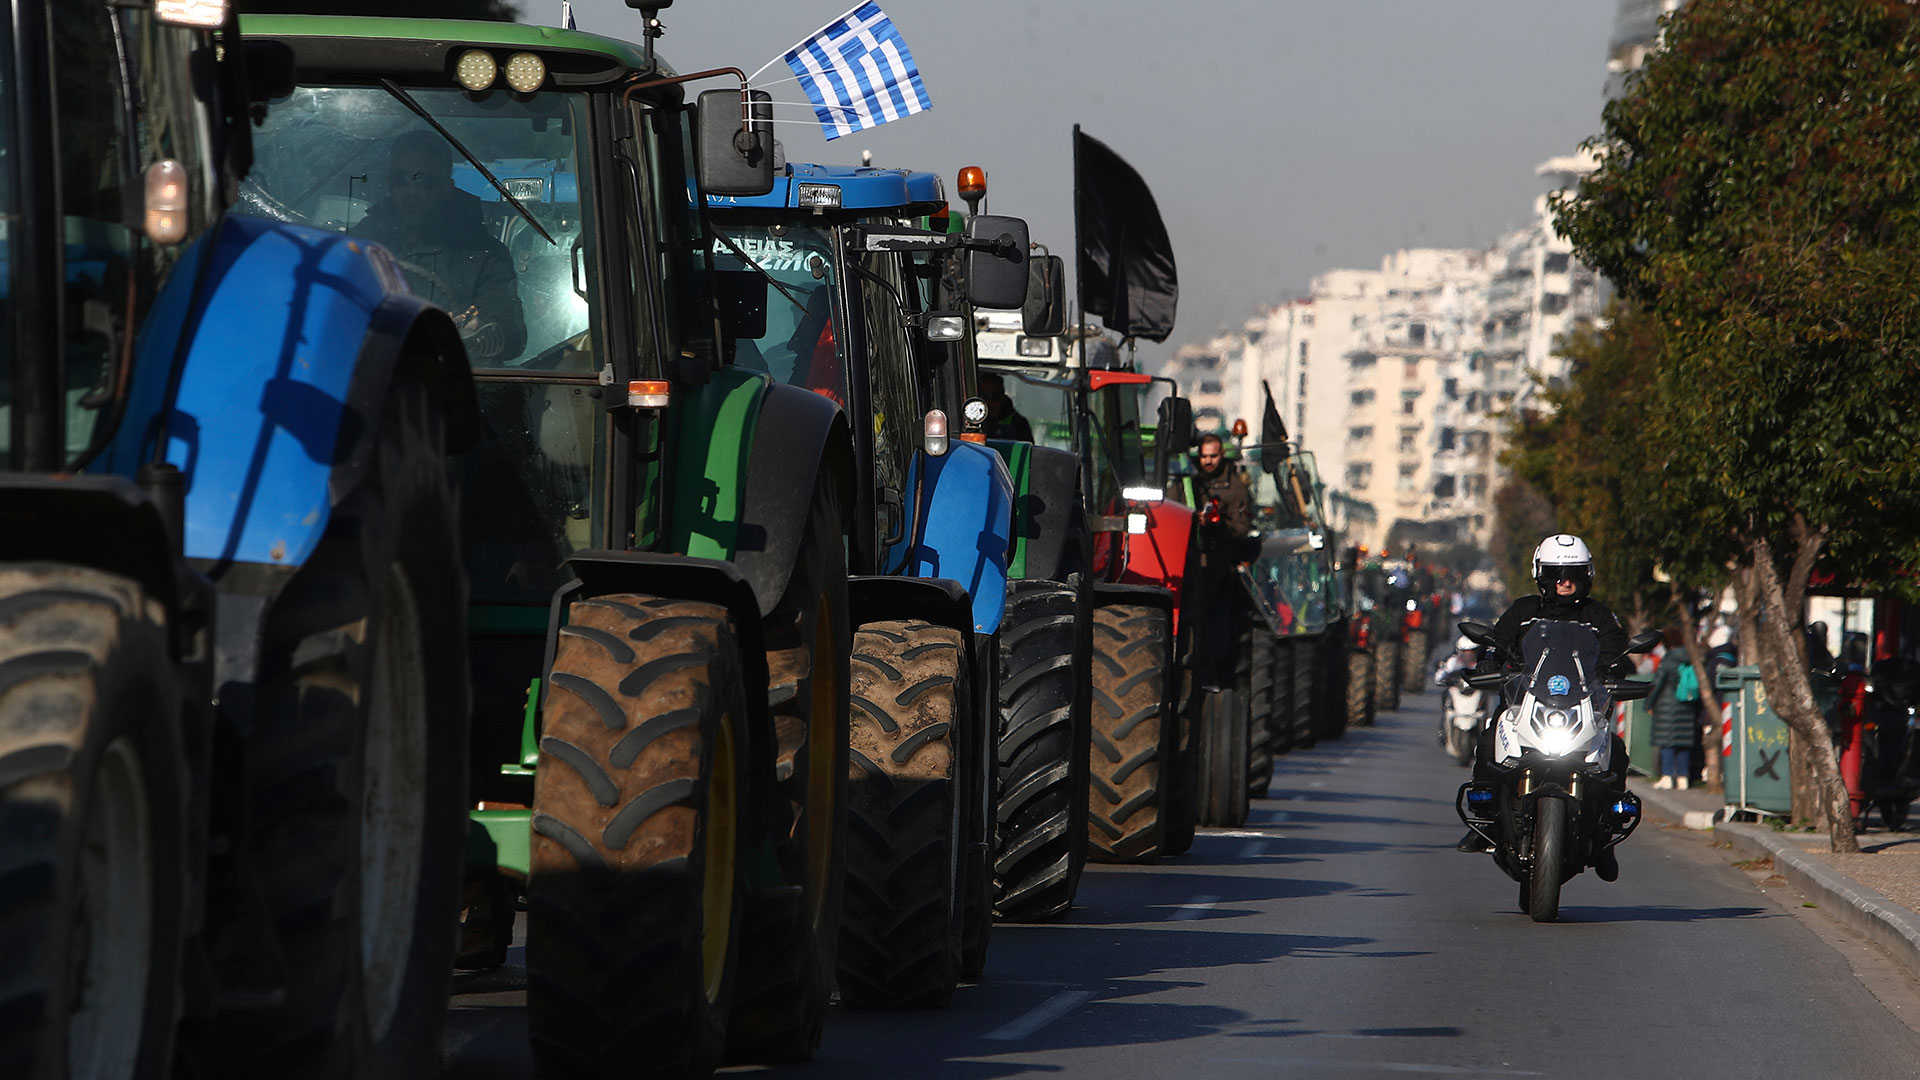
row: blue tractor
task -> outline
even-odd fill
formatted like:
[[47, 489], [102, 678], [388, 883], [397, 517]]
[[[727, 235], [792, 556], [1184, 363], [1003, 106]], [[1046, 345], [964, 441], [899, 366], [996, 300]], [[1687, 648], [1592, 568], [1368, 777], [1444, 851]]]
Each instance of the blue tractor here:
[[5, 215], [4, 390], [0, 400], [0, 856], [0, 1074], [12, 1078], [215, 1076], [417, 1076], [436, 1069], [461, 883], [468, 717], [465, 591], [446, 456], [474, 438], [476, 403], [460, 333], [448, 315], [408, 292], [387, 253], [351, 238], [228, 213], [253, 160], [252, 126], [292, 77], [285, 51], [243, 43], [227, 5], [15, 0], [0, 36], [0, 215]]
[[993, 904], [999, 635], [1005, 610], [1013, 485], [1003, 463], [984, 443], [958, 438], [959, 413], [971, 392], [954, 382], [967, 367], [949, 362], [951, 345], [965, 337], [966, 302], [1017, 303], [1026, 289], [1024, 222], [983, 218], [966, 236], [904, 228], [900, 220], [947, 210], [942, 183], [933, 173], [787, 163], [766, 196], [710, 198], [724, 349], [730, 361], [833, 399], [860, 421], [851, 425], [858, 478], [848, 545], [853, 615], [850, 831], [839, 965], [841, 993], [854, 1005], [944, 1004], [958, 979], [983, 967]]

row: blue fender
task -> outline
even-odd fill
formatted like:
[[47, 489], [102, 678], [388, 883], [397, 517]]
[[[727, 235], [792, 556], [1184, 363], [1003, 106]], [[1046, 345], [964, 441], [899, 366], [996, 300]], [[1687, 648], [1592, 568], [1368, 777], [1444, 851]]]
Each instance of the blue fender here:
[[1012, 479], [1001, 456], [985, 446], [955, 439], [944, 456], [916, 455], [914, 485], [919, 497], [915, 520], [919, 523], [904, 573], [914, 577], [951, 579], [963, 585], [971, 598], [975, 633], [995, 634], [1005, 612], [1013, 497]]
[[448, 417], [450, 444], [470, 425], [472, 385], [457, 336], [446, 316], [408, 293], [401, 275], [384, 250], [348, 236], [231, 214], [185, 252], [142, 327], [126, 418], [95, 468], [128, 477], [153, 456], [171, 378], [178, 376], [172, 411], [165, 414], [165, 459], [186, 474], [185, 553], [189, 558], [293, 567], [303, 564], [320, 541], [335, 501], [351, 491], [366, 464], [393, 369], [414, 340], [439, 359], [456, 406]]

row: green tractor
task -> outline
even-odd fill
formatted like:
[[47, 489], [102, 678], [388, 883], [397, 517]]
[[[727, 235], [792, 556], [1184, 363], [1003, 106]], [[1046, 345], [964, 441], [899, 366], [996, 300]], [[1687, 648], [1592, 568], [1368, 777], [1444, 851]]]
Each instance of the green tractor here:
[[[653, 53], [654, 11], [642, 46], [555, 28], [497, 23], [290, 16], [249, 19], [247, 29], [293, 49], [298, 85], [270, 108], [249, 196], [257, 213], [344, 233], [386, 248], [408, 285], [452, 311], [472, 361], [482, 427], [476, 449], [458, 463], [474, 702], [462, 964], [483, 968], [505, 962], [516, 905], [525, 905], [530, 1038], [542, 1074], [574, 1076], [703, 1075], [721, 1060], [803, 1060], [817, 1046], [835, 976], [847, 821], [849, 668], [853, 623], [847, 579], [850, 521], [858, 499], [847, 415], [829, 398], [727, 362], [721, 352], [703, 195], [762, 195], [772, 186], [772, 142], [737, 70], [678, 75]], [[721, 74], [735, 84], [688, 99], [688, 83]]]

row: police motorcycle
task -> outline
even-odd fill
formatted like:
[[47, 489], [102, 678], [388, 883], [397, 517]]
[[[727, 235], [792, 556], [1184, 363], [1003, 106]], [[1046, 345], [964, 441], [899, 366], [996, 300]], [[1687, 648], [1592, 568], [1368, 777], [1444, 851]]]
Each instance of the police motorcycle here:
[[1438, 734], [1439, 743], [1457, 763], [1463, 766], [1471, 764], [1475, 743], [1481, 726], [1490, 718], [1498, 698], [1493, 690], [1477, 688], [1468, 684], [1467, 677], [1475, 665], [1480, 646], [1470, 638], [1463, 636], [1457, 640], [1454, 654], [1436, 670], [1434, 683], [1444, 689]]
[[[1612, 703], [1645, 697], [1650, 687], [1613, 677], [1602, 669], [1598, 638], [1590, 627], [1576, 622], [1541, 620], [1532, 624], [1523, 635], [1517, 673], [1503, 658], [1496, 669], [1466, 676], [1468, 687], [1504, 693], [1489, 761], [1494, 780], [1463, 783], [1455, 802], [1461, 820], [1490, 843], [1495, 863], [1520, 885], [1519, 905], [1537, 923], [1557, 920], [1561, 885], [1590, 866], [1599, 866], [1603, 855], [1633, 832], [1640, 820], [1640, 799], [1614, 784], [1626, 761], [1613, 761]], [[1460, 626], [1462, 635], [1490, 648], [1494, 641], [1491, 627], [1467, 621]], [[1632, 637], [1626, 652], [1645, 653], [1661, 640], [1658, 631]]]

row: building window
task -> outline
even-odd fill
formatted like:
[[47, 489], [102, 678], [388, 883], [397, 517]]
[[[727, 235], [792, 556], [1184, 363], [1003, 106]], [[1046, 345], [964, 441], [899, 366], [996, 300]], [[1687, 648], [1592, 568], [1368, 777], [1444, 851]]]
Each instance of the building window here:
[[1350, 464], [1346, 469], [1347, 486], [1353, 490], [1366, 490], [1370, 484], [1372, 468], [1371, 463], [1362, 462]]
[[1417, 399], [1416, 395], [1403, 396], [1402, 405], [1402, 416], [1411, 416], [1415, 415], [1415, 408]]
[[1416, 346], [1424, 345], [1426, 338], [1426, 325], [1422, 323], [1410, 323], [1407, 332], [1409, 342]]
[[1568, 271], [1570, 262], [1570, 254], [1563, 252], [1546, 254], [1544, 262], [1544, 273], [1563, 273]]
[[1457, 378], [1447, 378], [1443, 384], [1443, 392], [1447, 400], [1456, 400], [1458, 397], [1458, 382]]
[[1402, 427], [1399, 433], [1399, 450], [1403, 453], [1410, 453], [1416, 451], [1416, 443], [1419, 427]]
[[1409, 357], [1404, 360], [1403, 374], [1405, 381], [1414, 381], [1418, 379], [1419, 375], [1419, 365], [1417, 359]]
[[1400, 492], [1412, 492], [1416, 490], [1416, 467], [1412, 465], [1401, 465], [1399, 471], [1396, 490]]
[[1307, 375], [1303, 370], [1298, 377], [1298, 396], [1304, 398], [1307, 392]]
[[1298, 359], [1301, 364], [1305, 364], [1308, 360], [1309, 344], [1308, 342], [1303, 341], [1299, 343], [1298, 352]]
[[1303, 326], [1310, 327], [1314, 325], [1314, 316], [1312, 312], [1306, 312], [1301, 314], [1299, 322]]
[[1444, 451], [1450, 451], [1455, 449], [1456, 435], [1455, 429], [1450, 427], [1443, 427], [1439, 434], [1439, 450]]
[[1370, 440], [1374, 431], [1371, 425], [1349, 427], [1347, 438], [1350, 443], [1363, 443]]
[[1203, 394], [1218, 394], [1222, 392], [1223, 388], [1222, 382], [1215, 380], [1207, 380], [1201, 382], [1199, 386], [1199, 392]]
[[1451, 475], [1443, 475], [1435, 479], [1433, 493], [1438, 498], [1451, 498], [1455, 493], [1456, 485], [1455, 478]]
[[1375, 391], [1371, 389], [1356, 390], [1350, 394], [1350, 404], [1354, 407], [1363, 407], [1372, 403], [1375, 399]]
[[1555, 315], [1565, 311], [1568, 305], [1568, 298], [1566, 294], [1558, 293], [1549, 293], [1543, 295], [1541, 302], [1541, 310], [1544, 315]]

